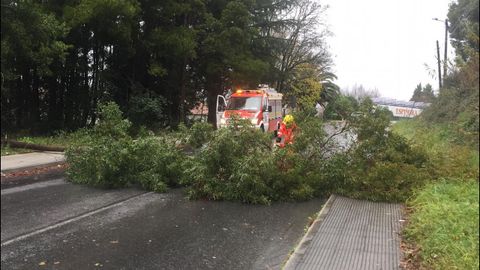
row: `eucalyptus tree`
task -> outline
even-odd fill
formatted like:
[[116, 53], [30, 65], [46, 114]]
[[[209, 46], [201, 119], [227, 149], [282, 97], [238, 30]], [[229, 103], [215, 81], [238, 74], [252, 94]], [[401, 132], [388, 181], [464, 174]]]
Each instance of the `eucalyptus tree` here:
[[258, 83], [268, 67], [267, 63], [262, 58], [255, 55], [253, 43], [252, 41], [259, 35], [258, 28], [254, 23], [254, 19], [253, 11], [256, 4], [252, 1], [225, 1], [219, 0], [208, 3], [205, 23], [199, 26], [199, 40], [198, 59], [196, 66], [203, 81], [209, 110], [208, 121], [212, 123], [216, 121], [215, 111], [216, 101], [216, 96], [222, 93], [227, 89], [237, 86], [243, 86]]
[[480, 47], [479, 44], [479, 0], [457, 0], [459, 1], [454, 1], [449, 5], [448, 20], [449, 25], [448, 29], [450, 33], [451, 42], [456, 51], [459, 60], [466, 61], [472, 56], [472, 51], [478, 52]]
[[51, 66], [52, 63], [64, 61], [67, 54], [68, 45], [62, 40], [69, 28], [43, 5], [33, 1], [1, 1], [1, 56], [2, 102], [2, 130], [7, 130], [13, 128], [25, 129], [31, 126], [38, 126], [42, 119], [42, 105], [46, 97], [45, 78], [52, 75], [54, 71]]
[[237, 86], [252, 87], [259, 83], [277, 83], [281, 91], [286, 90], [297, 67], [308, 64], [321, 71], [317, 80], [325, 88], [322, 79], [329, 72], [330, 59], [323, 42], [324, 32], [315, 31], [324, 8], [308, 0], [77, 0], [2, 0], [1, 35], [2, 131], [25, 129], [40, 131], [79, 128], [96, 123], [98, 103], [114, 100], [135, 124], [161, 127], [167, 125], [175, 125], [185, 120], [188, 110], [206, 98], [209, 108], [209, 122], [215, 122], [215, 96]]

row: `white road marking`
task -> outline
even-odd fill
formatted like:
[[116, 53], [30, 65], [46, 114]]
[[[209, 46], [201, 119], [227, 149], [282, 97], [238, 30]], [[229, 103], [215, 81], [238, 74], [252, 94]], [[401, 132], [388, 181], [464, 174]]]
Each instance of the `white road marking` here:
[[1, 243], [1, 248], [11, 244], [19, 241], [51, 230], [65, 225], [79, 220], [93, 215], [106, 210], [113, 208], [122, 204], [126, 202], [137, 198], [143, 196], [152, 194], [155, 192], [148, 192], [130, 197], [121, 201], [117, 202], [111, 204], [97, 209], [75, 217], [68, 219], [46, 227], [33, 231], [29, 233], [18, 236], [14, 238]]

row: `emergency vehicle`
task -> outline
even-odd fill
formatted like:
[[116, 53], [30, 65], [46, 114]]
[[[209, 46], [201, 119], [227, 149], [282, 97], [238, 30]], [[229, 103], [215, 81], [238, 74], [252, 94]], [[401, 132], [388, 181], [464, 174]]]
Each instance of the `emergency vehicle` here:
[[217, 98], [217, 127], [221, 128], [228, 125], [230, 117], [235, 114], [244, 119], [248, 119], [257, 128], [265, 132], [278, 130], [283, 117], [282, 104], [282, 94], [275, 91], [276, 90], [267, 86], [269, 85], [259, 85], [258, 89], [248, 90], [239, 89], [232, 93], [228, 99], [220, 95]]

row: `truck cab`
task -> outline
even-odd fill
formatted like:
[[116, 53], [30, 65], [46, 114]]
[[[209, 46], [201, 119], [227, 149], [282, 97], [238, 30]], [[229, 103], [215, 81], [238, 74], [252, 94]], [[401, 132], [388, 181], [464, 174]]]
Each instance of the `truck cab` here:
[[[218, 96], [217, 101], [217, 114], [219, 115], [217, 123], [218, 128], [226, 127], [229, 123], [229, 120], [233, 114], [237, 114], [240, 118], [247, 119], [257, 128], [265, 132], [277, 130], [282, 117], [282, 94], [278, 93], [273, 89], [265, 85], [260, 85], [258, 89], [248, 90], [238, 89], [227, 100], [222, 96]], [[221, 109], [223, 106], [224, 110]]]

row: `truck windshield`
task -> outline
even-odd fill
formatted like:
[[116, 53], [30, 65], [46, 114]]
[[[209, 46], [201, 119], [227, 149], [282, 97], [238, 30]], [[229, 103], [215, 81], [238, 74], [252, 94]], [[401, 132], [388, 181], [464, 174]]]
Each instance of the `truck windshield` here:
[[259, 111], [261, 106], [261, 97], [231, 97], [227, 107], [227, 110], [248, 110]]

